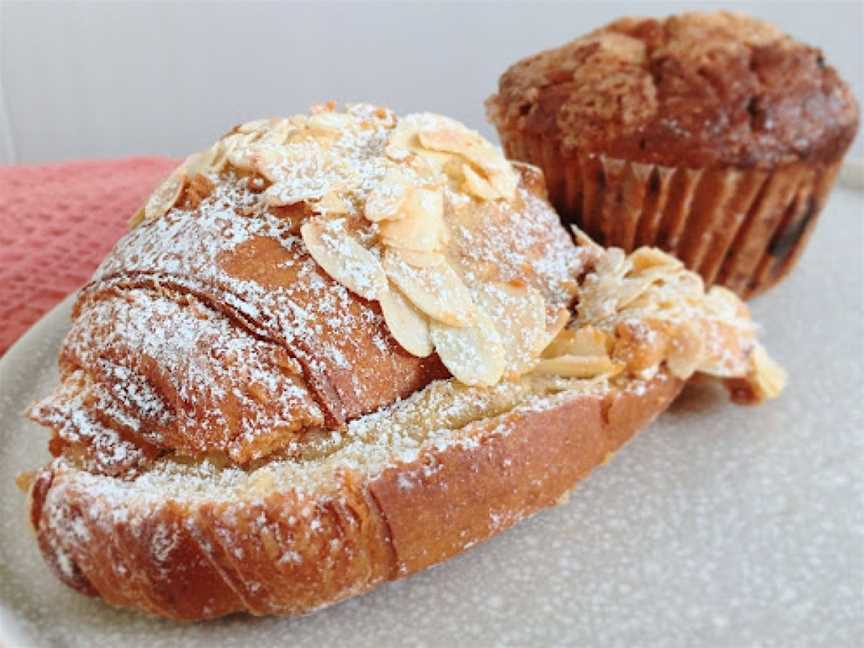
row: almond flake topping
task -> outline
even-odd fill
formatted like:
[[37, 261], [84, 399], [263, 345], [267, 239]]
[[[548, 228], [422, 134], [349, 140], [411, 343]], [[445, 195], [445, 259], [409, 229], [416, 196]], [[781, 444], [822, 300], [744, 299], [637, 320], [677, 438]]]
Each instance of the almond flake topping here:
[[774, 395], [782, 388], [783, 374], [759, 348], [747, 309], [732, 293], [716, 287], [706, 292], [700, 279], [677, 260], [656, 249], [643, 248], [628, 256], [620, 250], [606, 250], [575, 229], [576, 249], [559, 232], [557, 219], [545, 199], [545, 185], [540, 170], [523, 164], [510, 165], [499, 149], [454, 119], [425, 113], [398, 118], [392, 111], [364, 104], [349, 105], [341, 112], [332, 101], [314, 107], [308, 114], [243, 122], [204, 152], [193, 154], [164, 181], [132, 219], [131, 227], [148, 227], [171, 211], [174, 218], [191, 214], [225, 183], [246, 183], [248, 199], [236, 210], [246, 218], [272, 217], [285, 224], [285, 246], [298, 231], [310, 256], [328, 276], [362, 299], [378, 302], [391, 335], [407, 352], [422, 358], [436, 351], [457, 380], [470, 385], [490, 385], [531, 372], [580, 378], [611, 379], [624, 371], [645, 378], [662, 365], [682, 379], [698, 371], [726, 380], [745, 380], [756, 399]]
[[462, 382], [469, 385], [493, 386], [504, 376], [506, 361], [505, 348], [493, 321], [483, 311], [478, 311], [474, 325], [465, 327], [453, 327], [435, 320], [431, 322], [431, 337], [439, 356], [446, 367]]
[[[672, 375], [685, 380], [697, 372], [731, 381], [745, 381], [756, 400], [777, 396], [785, 383], [785, 375], [774, 365], [768, 368], [767, 356], [756, 341], [756, 330], [745, 304], [729, 290], [716, 286], [706, 291], [700, 277], [685, 268], [679, 260], [657, 249], [640, 248], [627, 257], [621, 250], [611, 249], [602, 252], [593, 272], [586, 277], [579, 289], [579, 305], [572, 329], [563, 330], [543, 355], [550, 359], [557, 353], [572, 354], [575, 350], [592, 352], [601, 350], [599, 332], [605, 335], [602, 342], [613, 362], [642, 377], [651, 377], [664, 363]], [[584, 246], [597, 246], [577, 230], [577, 240]], [[739, 389], [730, 382], [730, 390]]]
[[179, 169], [163, 181], [157, 188], [149, 198], [144, 208], [144, 219], [147, 221], [152, 221], [160, 218], [173, 207], [181, 195], [185, 181], [185, 174]]
[[383, 265], [387, 274], [414, 305], [432, 319], [454, 327], [469, 326], [475, 322], [477, 311], [469, 291], [458, 274], [447, 264], [436, 265], [417, 268], [408, 264], [396, 249], [388, 249], [385, 253]]
[[315, 220], [306, 221], [300, 229], [303, 241], [314, 260], [334, 279], [367, 300], [377, 300], [387, 289], [387, 279], [381, 266], [374, 254], [365, 248], [355, 239], [345, 231], [341, 220], [325, 221]]
[[400, 257], [411, 266], [418, 268], [422, 268], [439, 265], [446, 262], [446, 258], [443, 253], [437, 252], [425, 252], [406, 249], [400, 249], [399, 252]]
[[403, 250], [430, 253], [441, 250], [446, 234], [446, 227], [444, 219], [443, 195], [440, 190], [417, 189], [412, 192], [406, 203], [401, 219], [385, 222], [380, 225], [381, 236], [386, 245]]
[[381, 294], [379, 301], [385, 320], [390, 331], [396, 341], [407, 351], [416, 357], [426, 357], [434, 351], [430, 335], [429, 320], [407, 300], [395, 286], [391, 286], [391, 288]]
[[373, 222], [388, 220], [398, 220], [407, 215], [406, 204], [413, 195], [415, 189], [410, 183], [410, 179], [406, 177], [405, 173], [394, 169], [390, 169], [379, 184], [371, 190], [365, 204], [364, 214], [367, 219]]
[[506, 375], [516, 377], [527, 372], [533, 367], [537, 360], [536, 349], [546, 333], [546, 318], [545, 301], [539, 291], [529, 286], [495, 282], [484, 285], [481, 290], [476, 291], [476, 303], [491, 319], [501, 339], [502, 344], [506, 352]]
[[620, 365], [616, 365], [607, 355], [590, 356], [564, 355], [551, 358], [540, 359], [532, 373], [539, 375], [556, 375], [574, 378], [592, 378], [604, 375], [609, 375], [616, 372], [620, 369]]

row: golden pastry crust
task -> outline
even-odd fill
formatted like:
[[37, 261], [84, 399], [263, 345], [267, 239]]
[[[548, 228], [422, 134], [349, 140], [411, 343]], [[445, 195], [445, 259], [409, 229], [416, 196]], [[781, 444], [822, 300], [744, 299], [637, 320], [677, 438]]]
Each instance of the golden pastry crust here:
[[489, 143], [454, 121], [435, 115], [397, 116], [369, 106], [356, 106], [343, 113], [328, 107], [303, 116], [242, 124], [206, 152], [190, 157], [159, 187], [77, 300], [60, 359], [61, 383], [53, 394], [32, 408], [31, 417], [51, 429], [54, 461], [36, 475], [19, 481], [31, 493], [31, 520], [47, 562], [65, 584], [113, 603], [179, 619], [208, 619], [238, 611], [260, 614], [301, 614], [448, 558], [557, 500], [667, 405], [695, 371], [734, 381], [734, 391], [760, 400], [778, 394], [784, 379], [760, 348], [746, 308], [731, 294], [704, 291], [699, 279], [657, 250], [604, 250], [580, 234], [575, 246], [543, 196], [542, 173], [526, 165], [511, 166]]
[[[393, 430], [402, 446], [383, 469], [370, 460], [352, 461], [350, 446], [321, 466], [306, 466], [306, 479], [298, 479], [292, 466], [272, 467], [266, 472], [219, 471], [209, 464], [193, 470], [166, 464], [136, 481], [124, 482], [78, 470], [61, 458], [38, 474], [32, 492], [32, 518], [45, 559], [59, 579], [82, 593], [100, 596], [114, 605], [132, 607], [172, 619], [199, 620], [244, 611], [258, 615], [307, 613], [436, 564], [500, 532], [539, 509], [556, 504], [564, 494], [667, 406], [682, 386], [680, 381], [661, 375], [635, 389], [606, 391], [580, 390], [528, 397], [503, 415], [484, 417], [411, 446], [406, 443], [413, 430]], [[451, 394], [444, 407], [464, 405], [458, 396]], [[359, 451], [373, 458], [380, 449], [371, 446]]]
[[516, 63], [501, 77], [498, 94], [487, 101], [490, 118], [501, 131], [516, 131], [560, 142], [561, 151], [593, 152], [628, 161], [676, 167], [701, 168], [711, 167], [770, 168], [800, 160], [828, 163], [841, 159], [858, 129], [858, 107], [849, 87], [825, 61], [821, 51], [795, 41], [767, 23], [736, 13], [686, 13], [661, 20], [623, 18], [554, 50], [550, 49]]

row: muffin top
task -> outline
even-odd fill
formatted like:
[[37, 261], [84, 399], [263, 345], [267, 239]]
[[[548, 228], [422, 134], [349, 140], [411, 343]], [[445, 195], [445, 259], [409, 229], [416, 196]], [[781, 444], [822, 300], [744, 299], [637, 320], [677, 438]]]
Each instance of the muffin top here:
[[489, 116], [499, 129], [559, 140], [565, 154], [576, 150], [654, 164], [698, 168], [724, 166], [768, 168], [801, 159], [830, 162], [841, 157], [853, 139], [858, 123], [858, 108], [848, 86], [825, 61], [821, 51], [793, 40], [771, 25], [738, 13], [686, 13], [661, 20], [623, 18], [558, 48], [536, 54], [513, 65], [500, 79], [499, 92], [487, 101]]

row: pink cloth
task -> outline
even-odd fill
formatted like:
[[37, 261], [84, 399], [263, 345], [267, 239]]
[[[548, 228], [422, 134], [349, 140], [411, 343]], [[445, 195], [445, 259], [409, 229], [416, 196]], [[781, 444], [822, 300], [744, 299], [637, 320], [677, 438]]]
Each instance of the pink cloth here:
[[101, 260], [127, 228], [127, 222], [157, 184], [176, 166], [177, 162], [168, 158], [141, 157], [115, 161], [81, 161], [40, 166], [0, 166], [0, 356], [4, 353], [23, 333], [56, 304], [87, 281]]

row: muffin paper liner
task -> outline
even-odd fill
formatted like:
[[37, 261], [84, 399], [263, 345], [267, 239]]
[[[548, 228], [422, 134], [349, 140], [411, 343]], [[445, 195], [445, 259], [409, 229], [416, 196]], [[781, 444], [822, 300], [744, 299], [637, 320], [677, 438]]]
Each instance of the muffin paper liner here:
[[632, 162], [597, 154], [561, 154], [558, 143], [511, 133], [500, 133], [506, 156], [538, 165], [545, 173], [550, 200], [566, 224], [574, 223], [601, 244], [631, 250], [644, 245], [655, 246], [673, 253], [704, 278], [706, 285], [721, 284], [747, 299], [776, 284], [793, 268], [805, 246], [835, 180], [843, 160], [828, 165], [799, 162], [785, 165], [770, 171], [739, 169], [686, 169]]

